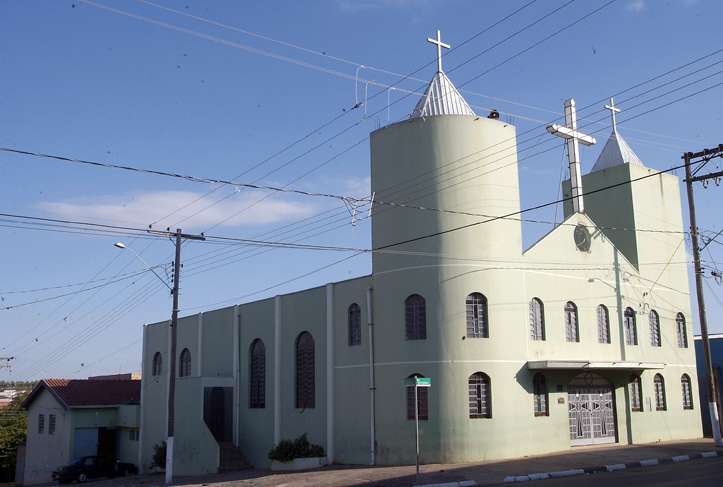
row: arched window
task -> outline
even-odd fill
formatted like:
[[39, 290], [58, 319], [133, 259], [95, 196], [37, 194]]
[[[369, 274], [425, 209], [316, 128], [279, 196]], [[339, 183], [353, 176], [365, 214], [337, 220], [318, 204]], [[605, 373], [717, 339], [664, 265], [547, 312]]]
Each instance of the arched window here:
[[179, 358], [179, 371], [178, 373], [179, 377], [187, 377], [191, 375], [191, 354], [188, 348], [184, 348]]
[[677, 313], [676, 320], [676, 325], [678, 346], [681, 348], [688, 348], [687, 332], [686, 327], [686, 321], [684, 315], [681, 313]]
[[405, 328], [407, 340], [413, 340], [426, 339], [426, 308], [425, 299], [421, 296], [417, 294], [412, 294], [405, 301]]
[[160, 352], [156, 352], [153, 357], [152, 364], [152, 376], [160, 376], [162, 372], [162, 356]]
[[610, 333], [609, 318], [609, 313], [607, 307], [601, 304], [597, 308], [598, 337], [598, 343], [611, 343]]
[[296, 344], [296, 408], [305, 409], [310, 409], [315, 407], [315, 359], [314, 340], [311, 334], [307, 332], [303, 332], [297, 337]]
[[265, 345], [261, 339], [255, 339], [252, 343], [249, 350], [249, 408], [265, 408]]
[[631, 307], [627, 307], [624, 312], [624, 326], [626, 345], [637, 345], [638, 343], [637, 337], [636, 318], [635, 312]]
[[469, 418], [491, 418], [491, 386], [489, 377], [485, 374], [481, 372], [476, 372], [470, 376], [468, 380], [469, 400]]
[[548, 401], [548, 391], [545, 376], [540, 373], [536, 373], [533, 379], [534, 409], [534, 416], [549, 416]]
[[566, 340], [569, 342], [580, 342], [579, 337], [578, 314], [576, 305], [572, 302], [568, 301], [565, 306], [564, 312], [565, 316], [565, 328]]
[[348, 309], [348, 346], [356, 346], [361, 344], [361, 307], [356, 303], [352, 303]]
[[656, 374], [654, 378], [654, 392], [655, 396], [656, 410], [663, 411], [667, 409], [666, 404], [666, 400], [664, 379], [661, 374]]
[[661, 347], [662, 343], [660, 327], [660, 322], [658, 313], [654, 310], [651, 310], [649, 314], [650, 332], [651, 345], [654, 347]]
[[489, 338], [488, 310], [487, 299], [483, 294], [475, 292], [467, 296], [466, 301], [466, 325], [467, 331], [466, 336], [469, 338]]
[[641, 379], [639, 375], [635, 375], [631, 377], [629, 385], [629, 389], [631, 410], [637, 412], [643, 411], [642, 394]]
[[691, 379], [687, 374], [683, 374], [681, 377], [682, 399], [683, 409], [693, 410], [693, 400], [691, 383]]
[[535, 297], [531, 300], [529, 305], [530, 327], [530, 338], [533, 340], [545, 340], [545, 328], [544, 307], [543, 303], [540, 299]]
[[[429, 416], [428, 399], [429, 391], [429, 387], [417, 387], [417, 396], [418, 418], [420, 420], [428, 420]], [[406, 389], [407, 420], [415, 420], [415, 386], [408, 385]], [[416, 373], [407, 377], [409, 379], [425, 377], [423, 375]]]

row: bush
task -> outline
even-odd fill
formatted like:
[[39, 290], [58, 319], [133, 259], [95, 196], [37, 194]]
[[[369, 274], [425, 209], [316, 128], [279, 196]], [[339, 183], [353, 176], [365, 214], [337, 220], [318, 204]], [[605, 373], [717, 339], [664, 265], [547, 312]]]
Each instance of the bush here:
[[294, 440], [283, 440], [276, 445], [268, 454], [269, 459], [285, 463], [289, 462], [296, 458], [301, 458], [324, 457], [324, 450], [321, 446], [309, 443], [306, 433]]
[[165, 470], [166, 462], [166, 442], [164, 441], [159, 444], [154, 445], [153, 450], [154, 448], [151, 467], [157, 467]]

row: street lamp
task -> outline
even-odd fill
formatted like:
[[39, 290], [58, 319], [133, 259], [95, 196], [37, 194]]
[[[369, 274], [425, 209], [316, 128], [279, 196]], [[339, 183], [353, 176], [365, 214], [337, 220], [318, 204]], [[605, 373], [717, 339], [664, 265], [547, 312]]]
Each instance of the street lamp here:
[[137, 251], [131, 247], [127, 247], [123, 242], [115, 242], [114, 247], [122, 250], [127, 249], [131, 251], [135, 256], [138, 259], [147, 267], [147, 269], [151, 271], [168, 289], [172, 291], [173, 289], [155, 270], [155, 268], [147, 263]]

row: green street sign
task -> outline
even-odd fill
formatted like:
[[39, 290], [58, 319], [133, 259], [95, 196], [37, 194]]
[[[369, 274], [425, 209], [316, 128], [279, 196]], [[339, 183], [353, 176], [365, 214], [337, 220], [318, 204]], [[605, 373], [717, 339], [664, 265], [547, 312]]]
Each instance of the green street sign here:
[[425, 377], [416, 377], [410, 378], [405, 380], [405, 384], [408, 386], [425, 387], [431, 387], [431, 378]]

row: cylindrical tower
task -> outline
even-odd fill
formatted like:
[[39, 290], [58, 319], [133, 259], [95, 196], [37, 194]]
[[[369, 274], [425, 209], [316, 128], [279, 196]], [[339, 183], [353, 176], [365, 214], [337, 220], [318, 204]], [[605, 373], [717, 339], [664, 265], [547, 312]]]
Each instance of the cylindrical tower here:
[[[521, 225], [518, 217], [494, 219], [520, 210], [515, 127], [501, 120], [476, 116], [443, 73], [438, 72], [410, 119], [376, 130], [371, 137], [371, 173], [376, 202], [372, 225], [373, 247], [373, 285], [375, 290], [378, 463], [413, 463], [414, 421], [408, 420], [408, 402], [403, 380], [414, 373], [433, 378], [428, 403], [428, 420], [422, 421], [422, 457], [425, 462], [448, 462], [485, 459], [490, 442], [498, 442], [494, 456], [500, 456], [499, 435], [514, 440], [508, 419], [515, 414], [498, 414], [493, 418], [470, 419], [468, 393], [470, 376], [482, 372], [493, 388], [510, 388], [525, 358], [526, 334], [526, 303], [520, 303], [524, 277], [519, 269], [522, 258]], [[469, 331], [470, 313], [475, 324], [484, 321], [487, 330]], [[423, 320], [424, 332], [409, 328], [409, 320]], [[411, 207], [391, 206], [392, 202], [407, 204]], [[526, 405], [504, 405], [511, 410]], [[492, 400], [491, 408], [504, 408]], [[476, 307], [468, 302], [487, 303]]]

